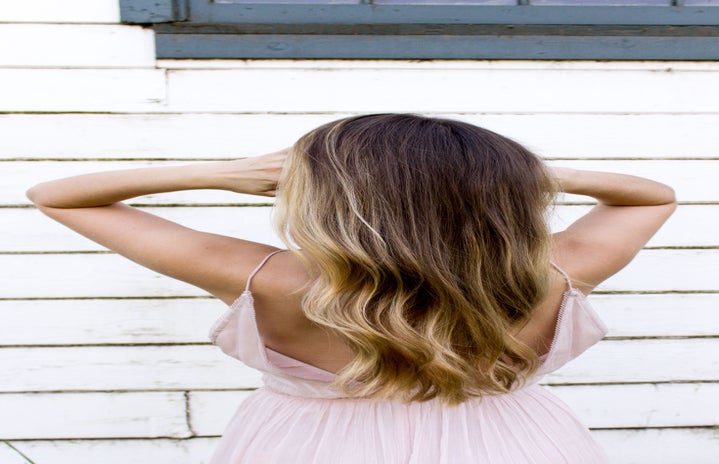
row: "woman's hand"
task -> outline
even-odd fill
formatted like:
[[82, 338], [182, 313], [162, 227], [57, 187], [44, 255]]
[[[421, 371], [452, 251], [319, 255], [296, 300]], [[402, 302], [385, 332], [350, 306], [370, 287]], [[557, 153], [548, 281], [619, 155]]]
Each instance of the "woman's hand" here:
[[278, 182], [290, 148], [287, 148], [276, 152], [256, 157], [226, 162], [219, 167], [224, 179], [220, 188], [240, 193], [268, 196], [275, 196]]

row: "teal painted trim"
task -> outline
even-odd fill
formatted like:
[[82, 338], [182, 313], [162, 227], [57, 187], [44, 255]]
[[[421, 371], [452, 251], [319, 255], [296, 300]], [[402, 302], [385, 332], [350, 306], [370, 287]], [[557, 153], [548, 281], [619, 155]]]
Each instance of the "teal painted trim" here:
[[148, 24], [172, 22], [183, 21], [187, 19], [187, 0], [120, 0], [120, 5], [121, 21], [124, 23], [137, 24]]
[[363, 36], [350, 35], [204, 34], [156, 34], [157, 58], [295, 59], [513, 59], [570, 60], [719, 60], [719, 36], [702, 37], [572, 36]]
[[541, 6], [523, 5], [515, 6], [465, 5], [379, 5], [359, 4], [355, 5], [339, 4], [312, 5], [302, 4], [247, 4], [215, 3], [208, 0], [188, 0], [191, 13], [190, 22], [200, 24], [398, 24], [530, 24], [625, 25], [719, 25], [719, 6], [700, 7], [652, 6]]

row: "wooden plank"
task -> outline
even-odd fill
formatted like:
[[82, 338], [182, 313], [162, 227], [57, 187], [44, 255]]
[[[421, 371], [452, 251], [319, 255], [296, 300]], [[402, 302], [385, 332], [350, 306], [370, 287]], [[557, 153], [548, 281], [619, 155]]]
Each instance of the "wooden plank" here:
[[707, 338], [705, 339], [661, 339], [639, 340], [607, 340], [600, 343], [558, 371], [545, 377], [544, 382], [548, 384], [581, 383], [665, 382], [678, 381], [719, 381], [719, 338]]
[[5, 68], [0, 70], [0, 111], [34, 111], [47, 112], [70, 111], [96, 111], [103, 112], [140, 110], [144, 111], [162, 108], [165, 100], [165, 78], [163, 70], [153, 69], [39, 69]]
[[[48, 158], [113, 158], [170, 157], [174, 158], [205, 157], [235, 158], [275, 151], [279, 148], [292, 145], [301, 135], [322, 124], [345, 116], [345, 114], [314, 115], [306, 114], [297, 115], [237, 114], [220, 114], [12, 114], [0, 115], [0, 125], [3, 129], [5, 139], [0, 149], [0, 156], [12, 158], [19, 157]], [[38, 132], [46, 133], [48, 138], [32, 136]]]
[[[654, 179], [672, 186], [677, 192], [678, 199], [683, 202], [719, 202], [719, 185], [711, 180], [719, 176], [719, 160], [573, 160], [571, 161], [551, 161], [550, 165], [573, 167], [583, 169], [618, 172], [632, 174]], [[6, 181], [0, 186], [0, 205], [6, 206], [30, 204], [24, 193], [32, 185], [47, 180], [90, 172], [139, 168], [155, 166], [169, 166], [191, 163], [186, 161], [86, 161], [10, 161], [0, 162], [0, 168]], [[215, 204], [262, 203], [272, 202], [271, 198], [237, 194], [229, 192], [200, 190], [147, 196], [134, 202], [146, 204]], [[580, 202], [588, 203], [592, 200], [583, 196], [567, 195], [558, 200], [575, 203]]]
[[5, 441], [0, 441], [0, 462], [7, 464], [32, 464], [26, 459]]
[[148, 270], [117, 255], [95, 254], [91, 255], [0, 255], [0, 266], [7, 275], [2, 277], [4, 284], [0, 292], [0, 298], [87, 297], [121, 297], [144, 296], [166, 297], [189, 296], [207, 296], [206, 293], [192, 286]]
[[[260, 376], [258, 372], [221, 353], [219, 348], [209, 345], [169, 346], [109, 346], [33, 348], [7, 347], [0, 350], [0, 365], [6, 378], [0, 386], [1, 391], [16, 393], [30, 391], [64, 391], [242, 389], [254, 388], [260, 386]], [[692, 339], [604, 340], [560, 370], [544, 378], [543, 383], [552, 385], [604, 383], [693, 382], [719, 382], [719, 345], [716, 338]]]
[[719, 383], [685, 383], [683, 384], [649, 384], [585, 386], [556, 386], [547, 388], [572, 408], [586, 425], [593, 429], [610, 428], [639, 428], [719, 426], [719, 417], [716, 413], [719, 408]]
[[[207, 330], [226, 307], [216, 299], [156, 299], [120, 300], [0, 300], [0, 346], [111, 344], [162, 344], [207, 342]], [[610, 338], [643, 337], [719, 337], [719, 294], [635, 295], [591, 295], [590, 300], [608, 327]]]
[[600, 430], [592, 433], [604, 447], [610, 458], [610, 462], [618, 464], [672, 464], [681, 463], [704, 464], [715, 464], [719, 451], [719, 442], [716, 428], [703, 428], [699, 429], [659, 429], [637, 430]]
[[[375, 70], [271, 69], [261, 70], [170, 70], [168, 76], [168, 109], [174, 111], [214, 111], [341, 112], [345, 111], [376, 112], [388, 111], [411, 112], [475, 112], [479, 109], [485, 112], [580, 113], [626, 113], [704, 113], [716, 111], [719, 97], [714, 91], [715, 78], [711, 73], [689, 72], [673, 72], [655, 73], [632, 71], [602, 72], [582, 72], [539, 70], [474, 72], [462, 70]], [[614, 92], [587, 92], [597, 88], [612, 88]], [[541, 87], [525, 84], [541, 81]], [[271, 99], [266, 92], [257, 89], [271, 89]], [[676, 91], [665, 92], [668, 87]]]
[[168, 464], [207, 464], [218, 439], [214, 438], [194, 438], [190, 439], [170, 439], [74, 440], [45, 440], [15, 441], [11, 444], [38, 464], [50, 463], [55, 464], [122, 464], [135, 463]]
[[[280, 247], [284, 246], [272, 227], [272, 207], [151, 207], [144, 210], [195, 229], [239, 237]], [[103, 250], [100, 246], [70, 231], [60, 224], [50, 220], [34, 209], [26, 208], [0, 208], [0, 233], [13, 239], [0, 243], [0, 251], [78, 251]], [[688, 205], [680, 207], [666, 224], [647, 244], [651, 247], [714, 247], [719, 246], [719, 236], [715, 232], [719, 224], [719, 205]], [[554, 231], [562, 230], [589, 210], [589, 206], [559, 206], [554, 209], [551, 222]]]
[[[695, 384], [658, 384], [566, 386], [547, 386], [550, 391], [570, 406], [584, 424], [593, 429], [620, 428], [639, 428], [705, 426], [713, 426], [719, 424], [719, 419], [716, 414], [719, 398], [719, 384], [699, 383]], [[213, 436], [220, 435], [240, 404], [251, 394], [246, 391], [194, 391], [189, 394], [191, 427], [198, 436]]]
[[116, 23], [120, 21], [119, 4], [118, 0], [68, 0], [61, 2], [54, 0], [35, 0], [31, 1], [5, 2], [0, 3], [0, 22], [61, 23]]
[[719, 336], [719, 294], [675, 294], [653, 295], [633, 295], [612, 294], [608, 295], [590, 295], [591, 303], [609, 329], [609, 337], [680, 337]]
[[251, 391], [235, 391], [193, 391], [188, 394], [190, 424], [190, 428], [194, 431], [197, 436], [221, 436], [225, 428], [241, 403], [253, 392]]
[[120, 299], [116, 300], [38, 300], [20, 301], [12, 300], [0, 301], [0, 345], [69, 345], [92, 344], [147, 344], [208, 343], [207, 330], [224, 312], [227, 308], [221, 301], [214, 299], [160, 299], [134, 300]]
[[715, 276], [719, 274], [719, 250], [710, 249], [702, 250], [673, 250], [642, 250], [634, 261], [621, 271], [603, 282], [597, 289], [604, 291], [619, 291], [636, 290], [657, 291], [678, 290], [701, 291], [713, 291], [717, 289], [717, 281]]
[[92, 68], [153, 67], [155, 62], [154, 45], [154, 35], [152, 30], [137, 26], [57, 24], [0, 24], [0, 43], [14, 43], [13, 47], [0, 47], [0, 61], [3, 67], [83, 67]]
[[[260, 114], [217, 113], [177, 114], [0, 114], [0, 124], [4, 136], [0, 157], [63, 158], [75, 158], [210, 157], [231, 158], [268, 152], [291, 144], [304, 133], [324, 123], [350, 115], [346, 113], [314, 114]], [[719, 150], [711, 136], [719, 121], [719, 114], [491, 114], [482, 109], [477, 109], [468, 114], [441, 114], [437, 116], [461, 119], [488, 128], [523, 143], [544, 157], [603, 158], [719, 157]], [[46, 137], [35, 137], [36, 133], [44, 133]], [[619, 161], [618, 166], [623, 166], [627, 161]]]
[[70, 393], [0, 394], [0, 410], [4, 411], [0, 419], [0, 435], [7, 439], [139, 438], [169, 437], [176, 438], [189, 437], [191, 433], [185, 418], [185, 400], [183, 392], [135, 392], [131, 393]]
[[0, 362], [5, 379], [0, 386], [0, 391], [16, 393], [35, 391], [41, 392], [130, 390], [177, 390], [225, 388], [254, 388], [260, 386], [260, 376], [258, 372], [223, 354], [216, 346], [191, 346], [112, 346], [33, 348], [3, 348], [0, 352]]
[[[150, 271], [113, 254], [10, 254], [0, 256], [0, 268], [6, 271], [2, 278], [4, 284], [0, 292], [0, 298], [63, 298], [86, 297], [149, 297], [206, 296], [206, 293], [189, 285]], [[619, 273], [600, 285], [599, 290], [630, 292], [643, 291], [664, 292], [668, 291], [697, 292], [715, 291], [717, 287], [715, 276], [719, 274], [719, 250], [711, 249], [703, 250], [661, 249], [642, 251], [632, 263]]]

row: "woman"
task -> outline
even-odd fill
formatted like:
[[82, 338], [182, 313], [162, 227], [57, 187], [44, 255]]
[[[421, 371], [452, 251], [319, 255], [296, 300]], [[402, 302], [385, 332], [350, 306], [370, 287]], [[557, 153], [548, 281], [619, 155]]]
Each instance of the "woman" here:
[[[568, 408], [536, 384], [541, 376], [562, 366], [603, 337], [606, 330], [583, 296], [626, 265], [676, 209], [673, 189], [649, 180], [625, 175], [546, 167], [537, 157], [513, 141], [468, 123], [409, 115], [382, 114], [348, 118], [327, 124], [302, 137], [291, 149], [251, 159], [186, 166], [99, 173], [48, 182], [32, 188], [27, 195], [44, 213], [103, 245], [151, 269], [198, 286], [231, 306], [211, 330], [211, 339], [227, 353], [264, 372], [265, 386], [245, 400], [228, 426], [214, 456], [212, 463], [477, 463], [510, 464], [606, 463], [606, 456]], [[121, 201], [144, 194], [206, 188], [277, 197], [277, 226], [290, 252], [283, 252], [267, 245], [195, 231], [126, 206]], [[557, 191], [592, 196], [599, 204], [561, 233], [549, 234], [545, 215]]]

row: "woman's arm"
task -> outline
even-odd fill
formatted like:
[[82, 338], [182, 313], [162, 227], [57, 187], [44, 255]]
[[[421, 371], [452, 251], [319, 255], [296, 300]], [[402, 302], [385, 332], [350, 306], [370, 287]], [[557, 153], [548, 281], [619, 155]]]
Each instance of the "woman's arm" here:
[[553, 172], [562, 192], [590, 196], [598, 201], [598, 205], [563, 231], [554, 235], [555, 257], [577, 282], [580, 288], [587, 293], [604, 280], [620, 270], [630, 262], [675, 210], [676, 202], [674, 191], [666, 185], [647, 179], [634, 176], [613, 173], [577, 170], [565, 168], [553, 168]]
[[266, 245], [194, 230], [125, 205], [121, 201], [142, 195], [192, 189], [220, 189], [249, 194], [273, 196], [284, 161], [286, 150], [259, 157], [241, 160], [172, 167], [163, 167], [105, 172], [77, 176], [38, 184], [27, 192], [28, 197], [43, 213], [96, 242], [146, 267], [202, 288], [228, 303], [236, 298], [253, 266], [273, 248]]

